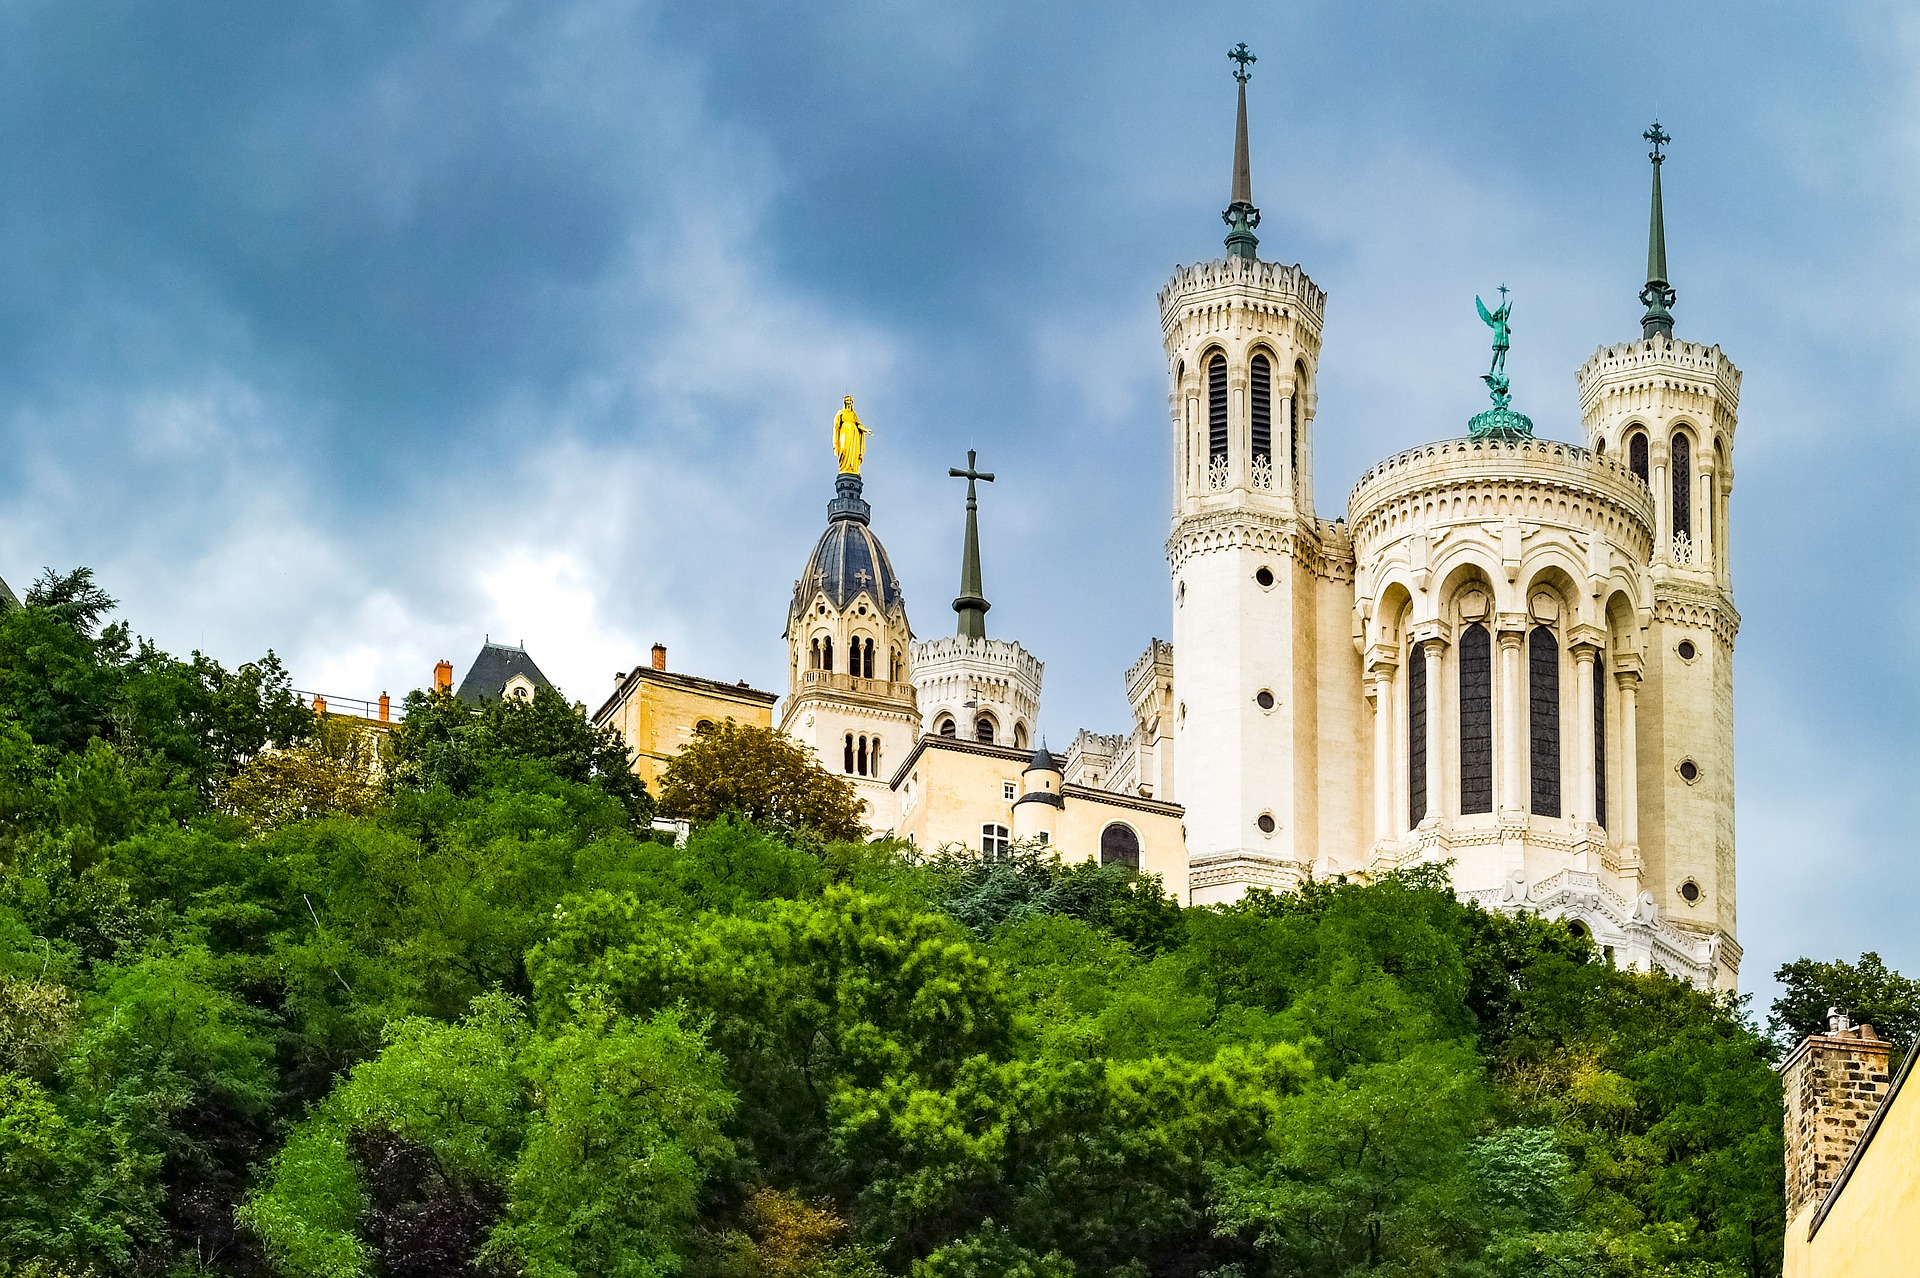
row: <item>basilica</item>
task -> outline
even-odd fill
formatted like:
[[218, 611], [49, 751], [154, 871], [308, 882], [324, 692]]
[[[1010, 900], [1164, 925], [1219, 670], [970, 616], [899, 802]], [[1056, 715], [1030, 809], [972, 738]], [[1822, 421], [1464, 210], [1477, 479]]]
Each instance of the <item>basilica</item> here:
[[1158, 299], [1166, 352], [1174, 500], [1166, 548], [1172, 642], [1154, 639], [1124, 675], [1133, 724], [1114, 733], [1082, 731], [1060, 756], [1035, 739], [1043, 664], [1017, 642], [988, 637], [977, 541], [976, 484], [993, 479], [969, 460], [967, 527], [954, 634], [917, 640], [858, 472], [866, 436], [849, 399], [834, 429], [840, 469], [825, 528], [795, 585], [788, 613], [789, 685], [779, 723], [857, 787], [876, 833], [994, 854], [1021, 840], [1154, 873], [1187, 903], [1227, 902], [1253, 889], [1286, 892], [1310, 877], [1369, 876], [1422, 863], [1447, 864], [1458, 892], [1488, 906], [1564, 918], [1624, 966], [1657, 967], [1711, 989], [1737, 986], [1731, 660], [1737, 625], [1726, 546], [1740, 372], [1719, 348], [1674, 337], [1659, 178], [1667, 135], [1654, 125], [1648, 269], [1638, 336], [1602, 345], [1576, 373], [1585, 438], [1581, 445], [1535, 438], [1504, 377], [1505, 307], [1481, 312], [1496, 333], [1490, 410], [1368, 468], [1330, 519], [1314, 506], [1316, 382], [1327, 297], [1302, 267], [1260, 259], [1247, 139], [1247, 62], [1241, 47], [1233, 173], [1223, 258], [1176, 268]]

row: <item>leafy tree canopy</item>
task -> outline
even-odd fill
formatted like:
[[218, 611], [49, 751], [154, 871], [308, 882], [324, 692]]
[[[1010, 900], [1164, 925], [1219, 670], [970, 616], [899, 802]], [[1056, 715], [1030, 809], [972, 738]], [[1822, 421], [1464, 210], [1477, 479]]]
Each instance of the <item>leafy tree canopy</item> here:
[[863, 805], [846, 779], [826, 771], [806, 748], [781, 732], [726, 720], [697, 732], [692, 743], [670, 760], [661, 780], [660, 810], [667, 816], [705, 822], [731, 812], [766, 826], [810, 834], [826, 840], [850, 840], [864, 837]]

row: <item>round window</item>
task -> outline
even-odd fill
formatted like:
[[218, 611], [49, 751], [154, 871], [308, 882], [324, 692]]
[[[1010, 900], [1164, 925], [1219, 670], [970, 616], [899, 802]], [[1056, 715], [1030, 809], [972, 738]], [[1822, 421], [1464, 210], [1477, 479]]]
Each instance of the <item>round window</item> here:
[[1683, 779], [1689, 783], [1695, 782], [1699, 776], [1699, 768], [1693, 760], [1688, 759], [1682, 761], [1678, 769], [1679, 773]]
[[1268, 813], [1263, 813], [1256, 819], [1256, 825], [1263, 834], [1272, 834], [1276, 827], [1276, 823], [1272, 815]]
[[1677, 646], [1678, 655], [1685, 661], [1691, 661], [1697, 656], [1697, 648], [1691, 640], [1682, 640]]
[[1274, 575], [1270, 569], [1264, 566], [1257, 570], [1254, 576], [1257, 584], [1264, 588], [1271, 587], [1274, 583]]
[[1690, 905], [1698, 902], [1702, 894], [1701, 890], [1696, 882], [1689, 880], [1680, 887], [1680, 894]]
[[1271, 711], [1275, 704], [1275, 698], [1269, 690], [1263, 689], [1255, 695], [1256, 704], [1264, 711]]

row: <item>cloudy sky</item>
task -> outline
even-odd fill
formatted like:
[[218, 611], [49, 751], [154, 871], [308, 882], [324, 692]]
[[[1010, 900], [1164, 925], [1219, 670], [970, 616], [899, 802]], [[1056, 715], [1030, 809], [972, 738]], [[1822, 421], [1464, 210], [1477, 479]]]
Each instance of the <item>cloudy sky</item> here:
[[0, 574], [21, 588], [44, 566], [93, 565], [142, 633], [234, 663], [273, 647], [305, 688], [358, 697], [417, 686], [442, 655], [464, 668], [484, 635], [525, 643], [570, 696], [593, 703], [658, 639], [680, 670], [780, 687], [784, 603], [831, 496], [827, 422], [847, 390], [874, 429], [867, 488], [923, 635], [951, 625], [963, 492], [944, 472], [974, 446], [1001, 479], [982, 495], [990, 626], [1046, 660], [1046, 731], [1123, 725], [1122, 669], [1167, 623], [1168, 427], [1154, 294], [1174, 264], [1219, 256], [1231, 139], [1230, 44], [1253, 45], [1253, 164], [1264, 257], [1300, 262], [1330, 291], [1316, 449], [1319, 509], [1332, 514], [1371, 459], [1460, 430], [1481, 401], [1485, 338], [1471, 301], [1504, 281], [1515, 290], [1515, 396], [1546, 436], [1578, 437], [1573, 371], [1597, 345], [1637, 336], [1647, 174], [1641, 133], [1656, 110], [1675, 138], [1665, 184], [1679, 335], [1721, 344], [1745, 371], [1732, 532], [1742, 626], [1737, 671], [1741, 922], [1750, 988], [1787, 957], [1880, 951], [1919, 975], [1916, 680], [1915, 368], [1920, 336], [1920, 20], [1900, 4], [1507, 5], [876, 3], [95, 4], [84, 0], [6, 0], [0, 20]]

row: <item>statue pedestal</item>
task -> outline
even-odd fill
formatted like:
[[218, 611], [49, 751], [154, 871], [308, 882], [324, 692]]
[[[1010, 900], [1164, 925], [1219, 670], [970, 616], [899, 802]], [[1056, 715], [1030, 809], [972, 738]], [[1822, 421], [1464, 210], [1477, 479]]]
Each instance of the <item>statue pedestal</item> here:
[[862, 480], [858, 474], [842, 472], [836, 477], [836, 497], [828, 502], [827, 510], [829, 521], [840, 520], [851, 520], [864, 524], [870, 523], [870, 507], [862, 497]]

